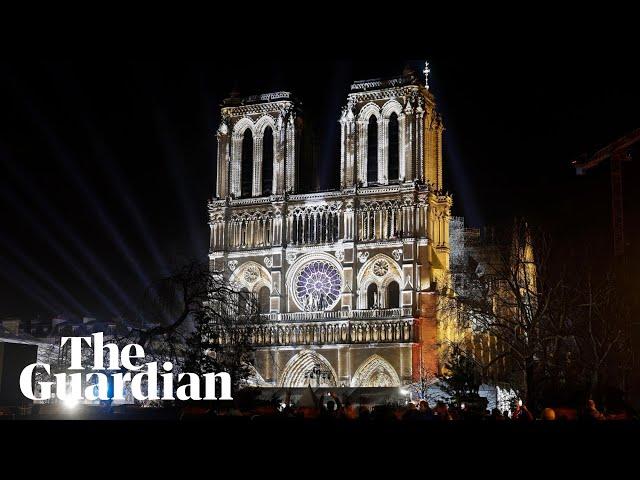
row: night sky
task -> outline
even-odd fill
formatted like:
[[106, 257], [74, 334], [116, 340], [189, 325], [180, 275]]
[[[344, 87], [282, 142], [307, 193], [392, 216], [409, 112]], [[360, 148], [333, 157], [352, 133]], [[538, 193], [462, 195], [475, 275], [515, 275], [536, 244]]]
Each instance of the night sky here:
[[[604, 52], [541, 52], [534, 54], [472, 53], [454, 56], [428, 52], [422, 57], [354, 61], [308, 61], [304, 62], [224, 61], [27, 61], [0, 64], [0, 211], [3, 223], [0, 232], [0, 317], [45, 318], [60, 313], [106, 317], [128, 314], [140, 300], [146, 285], [188, 258], [206, 259], [208, 240], [206, 201], [215, 193], [215, 133], [220, 102], [236, 87], [243, 95], [290, 89], [302, 100], [306, 127], [313, 129], [319, 146], [321, 188], [333, 188], [338, 177], [338, 116], [352, 80], [399, 75], [407, 64], [421, 71], [425, 57], [431, 61], [431, 87], [445, 122], [445, 184], [454, 197], [454, 214], [464, 216], [469, 227], [503, 223], [520, 214], [547, 228], [561, 244], [586, 245], [604, 259], [610, 250], [610, 198], [606, 165], [584, 177], [576, 177], [570, 161], [640, 126], [640, 75], [634, 63]], [[629, 248], [637, 236], [639, 156], [625, 167], [626, 212]]]

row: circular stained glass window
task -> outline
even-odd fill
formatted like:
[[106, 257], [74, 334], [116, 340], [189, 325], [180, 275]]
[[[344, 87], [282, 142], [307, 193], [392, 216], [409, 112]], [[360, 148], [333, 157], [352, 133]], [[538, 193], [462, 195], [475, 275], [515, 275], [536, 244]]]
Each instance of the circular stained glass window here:
[[299, 303], [305, 311], [319, 311], [331, 309], [337, 302], [339, 298], [341, 286], [341, 276], [337, 268], [328, 262], [315, 260], [309, 263], [302, 268], [295, 278], [295, 294]]

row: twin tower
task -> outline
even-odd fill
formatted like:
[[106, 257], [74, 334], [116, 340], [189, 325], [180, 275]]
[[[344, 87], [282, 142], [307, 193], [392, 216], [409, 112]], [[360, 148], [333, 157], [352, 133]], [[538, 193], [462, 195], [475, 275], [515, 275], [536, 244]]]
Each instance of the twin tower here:
[[[406, 72], [403, 76], [388, 80], [367, 80], [354, 83], [339, 121], [341, 129], [340, 150], [340, 189], [412, 182], [426, 183], [436, 190], [442, 189], [442, 139], [443, 125], [432, 95], [414, 72]], [[225, 99], [222, 109], [222, 120], [218, 130], [217, 197], [245, 198], [300, 193], [299, 170], [305, 166], [302, 156], [302, 114], [299, 103], [290, 92], [278, 92], [250, 97]]]
[[[397, 78], [354, 82], [340, 117], [340, 187], [332, 191], [302, 192], [300, 173], [306, 168], [303, 150], [304, 131], [300, 105], [290, 92], [280, 92], [225, 100], [221, 108], [222, 118], [218, 133], [216, 198], [209, 202], [210, 268], [223, 273], [236, 288], [256, 294], [266, 321], [251, 334], [256, 346], [255, 383], [264, 387], [301, 387], [313, 382], [334, 387], [394, 387], [409, 384], [426, 369], [437, 370], [437, 348], [446, 326], [439, 318], [436, 299], [443, 287], [449, 284], [449, 223], [452, 198], [443, 192], [442, 165], [442, 121], [424, 79], [409, 70]], [[322, 378], [313, 377], [320, 368]]]

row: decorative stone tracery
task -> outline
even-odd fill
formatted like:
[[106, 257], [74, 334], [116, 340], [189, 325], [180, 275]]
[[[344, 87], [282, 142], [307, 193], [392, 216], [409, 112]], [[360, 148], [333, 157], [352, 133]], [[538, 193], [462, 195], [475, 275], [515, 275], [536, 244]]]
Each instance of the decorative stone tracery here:
[[[397, 263], [390, 257], [384, 254], [377, 254], [366, 262], [360, 270], [358, 274], [359, 308], [390, 308], [388, 294], [387, 290], [392, 281], [401, 286], [402, 273]], [[372, 298], [370, 286], [375, 284], [374, 294]], [[373, 301], [373, 305], [369, 304]]]
[[401, 384], [400, 379], [396, 371], [387, 361], [377, 354], [374, 354], [362, 363], [362, 365], [356, 370], [351, 383], [351, 387], [399, 387]]
[[321, 311], [333, 309], [339, 301], [342, 288], [342, 270], [340, 265], [333, 256], [322, 254], [308, 254], [298, 259], [288, 275], [288, 286], [291, 299], [301, 311]]
[[230, 283], [235, 286], [240, 290], [245, 288], [250, 292], [257, 293], [261, 288], [267, 286], [271, 291], [271, 275], [265, 267], [253, 261], [248, 261], [234, 269], [233, 273], [230, 278]]
[[[314, 351], [308, 350], [303, 350], [290, 359], [284, 369], [279, 382], [279, 386], [286, 388], [313, 386], [328, 386], [333, 387], [337, 386], [337, 375], [330, 363], [326, 358]], [[318, 379], [311, 378], [309, 374], [314, 370], [316, 367], [326, 375]]]

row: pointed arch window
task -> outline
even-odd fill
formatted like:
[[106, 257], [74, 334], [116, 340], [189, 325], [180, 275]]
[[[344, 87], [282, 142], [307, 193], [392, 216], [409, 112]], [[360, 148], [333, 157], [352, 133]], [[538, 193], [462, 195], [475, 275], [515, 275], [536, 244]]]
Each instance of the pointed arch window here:
[[375, 115], [370, 115], [367, 131], [367, 182], [369, 183], [378, 181], [378, 123]]
[[270, 312], [270, 290], [267, 286], [263, 286], [259, 291], [258, 295], [258, 299], [260, 307], [260, 312], [265, 314]]
[[400, 290], [399, 285], [396, 281], [392, 281], [387, 287], [387, 298], [386, 304], [387, 308], [400, 308]]
[[240, 315], [244, 315], [248, 313], [251, 299], [249, 290], [244, 286], [237, 294], [237, 298], [238, 312]]
[[243, 137], [241, 155], [241, 197], [250, 197], [252, 194], [253, 172], [253, 136], [251, 131], [248, 127], [244, 133]]
[[373, 283], [368, 286], [367, 291], [367, 309], [373, 309], [378, 308], [378, 289], [377, 284]]
[[390, 182], [399, 180], [399, 124], [397, 115], [394, 111], [389, 118], [388, 131], [388, 179]]
[[274, 149], [273, 140], [273, 133], [272, 129], [269, 125], [264, 132], [263, 139], [262, 162], [262, 195], [266, 196], [272, 194], [273, 170]]

